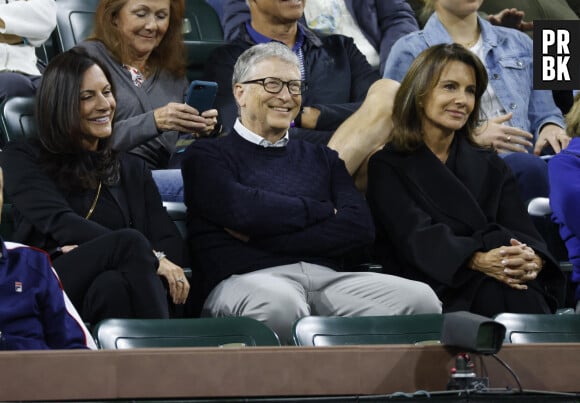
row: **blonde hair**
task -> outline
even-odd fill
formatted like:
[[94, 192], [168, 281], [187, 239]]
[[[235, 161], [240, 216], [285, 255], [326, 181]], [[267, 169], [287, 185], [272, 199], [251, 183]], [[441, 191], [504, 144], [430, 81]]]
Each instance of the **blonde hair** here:
[[565, 116], [566, 130], [567, 135], [572, 138], [573, 137], [580, 137], [580, 92], [574, 97], [574, 101], [573, 105], [569, 111]]
[[419, 17], [420, 21], [424, 23], [428, 20], [435, 10], [435, 4], [437, 0], [422, 0], [423, 4]]

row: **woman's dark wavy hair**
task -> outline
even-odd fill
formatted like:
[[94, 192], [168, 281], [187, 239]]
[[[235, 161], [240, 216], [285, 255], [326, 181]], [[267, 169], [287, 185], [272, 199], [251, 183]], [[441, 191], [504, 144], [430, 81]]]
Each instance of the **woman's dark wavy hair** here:
[[75, 48], [54, 57], [45, 70], [36, 97], [36, 116], [41, 147], [40, 162], [61, 188], [69, 190], [95, 189], [101, 180], [106, 184], [116, 184], [119, 179], [119, 164], [116, 153], [111, 150], [111, 137], [99, 140], [97, 152], [85, 150], [82, 143], [84, 135], [81, 130], [80, 103], [81, 84], [85, 72], [95, 64], [101, 68], [112, 87], [113, 83], [109, 72], [99, 61], [86, 54], [83, 50]]
[[481, 97], [488, 85], [488, 78], [486, 70], [479, 58], [469, 50], [458, 44], [440, 44], [426, 49], [414, 60], [402, 81], [396, 95], [393, 110], [393, 123], [394, 127], [388, 141], [400, 151], [413, 151], [423, 144], [422, 129], [422, 121], [425, 115], [422, 105], [425, 99], [437, 85], [443, 70], [450, 62], [459, 61], [471, 67], [474, 71], [476, 84], [474, 108], [465, 125], [455, 133], [463, 136], [474, 145], [474, 133], [480, 118], [480, 105]]

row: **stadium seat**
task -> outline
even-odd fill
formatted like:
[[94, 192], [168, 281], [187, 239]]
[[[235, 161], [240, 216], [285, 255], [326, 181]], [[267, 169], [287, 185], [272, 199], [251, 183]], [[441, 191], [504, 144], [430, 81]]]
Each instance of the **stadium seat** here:
[[9, 141], [15, 141], [30, 137], [37, 136], [37, 130], [34, 115], [35, 101], [34, 97], [14, 97], [5, 101], [0, 107], [0, 123], [1, 127], [0, 148], [4, 147]]
[[188, 0], [186, 3], [186, 16], [184, 24], [184, 41], [187, 53], [187, 64], [188, 78], [191, 80], [203, 78], [205, 63], [213, 50], [218, 47], [224, 44], [223, 33], [222, 27], [217, 14], [213, 7], [206, 3], [205, 0]]
[[543, 314], [524, 314], [502, 313], [495, 316], [494, 320], [503, 324], [506, 328], [506, 334], [504, 343], [548, 343], [559, 342], [576, 343], [580, 342], [580, 315], [570, 314], [557, 315]]
[[169, 215], [170, 216], [180, 232], [180, 233], [185, 240], [187, 235], [186, 220], [186, 205], [182, 202], [176, 202], [164, 201], [163, 205], [166, 209]]
[[278, 338], [272, 330], [259, 321], [245, 317], [220, 317], [215, 318], [159, 319], [106, 319], [97, 324], [93, 330], [93, 335], [100, 349], [162, 348], [167, 347], [219, 347], [252, 346], [280, 346]]
[[39, 46], [35, 48], [36, 55], [38, 59], [38, 66], [41, 72], [42, 72], [49, 62], [55, 55], [55, 52], [52, 40], [50, 37], [46, 42]]
[[96, 8], [99, 0], [56, 0], [57, 6], [57, 24], [56, 28], [53, 32], [53, 42], [56, 52], [61, 53], [73, 47], [91, 34], [94, 26], [94, 17]]
[[559, 263], [561, 269], [564, 273], [566, 277], [566, 295], [565, 299], [563, 308], [575, 306], [574, 296], [576, 284], [571, 281], [571, 277], [572, 265], [569, 260], [567, 248], [559, 233], [559, 228], [557, 224], [552, 221], [552, 211], [549, 198], [545, 197], [536, 197], [529, 201], [527, 207], [528, 212], [536, 228], [544, 240], [550, 252]]
[[[174, 202], [164, 201], [163, 204], [172, 220], [178, 229], [183, 239], [185, 240], [187, 236], [186, 219], [186, 205], [182, 202]], [[191, 279], [193, 275], [192, 269], [188, 267], [183, 268], [185, 274], [188, 279]]]
[[293, 335], [294, 343], [299, 346], [319, 346], [369, 344], [413, 344], [421, 342], [439, 341], [443, 322], [443, 316], [439, 314], [419, 314], [417, 315], [379, 316], [359, 317], [330, 317], [312, 316], [304, 317], [296, 321], [293, 327]]

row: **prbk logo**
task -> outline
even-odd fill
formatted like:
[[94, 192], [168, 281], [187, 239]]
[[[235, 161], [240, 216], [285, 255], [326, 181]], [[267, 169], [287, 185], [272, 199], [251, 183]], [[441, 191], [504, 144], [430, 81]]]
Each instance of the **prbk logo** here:
[[533, 35], [534, 49], [534, 89], [555, 90], [569, 90], [580, 89], [580, 20], [534, 20], [534, 31]]

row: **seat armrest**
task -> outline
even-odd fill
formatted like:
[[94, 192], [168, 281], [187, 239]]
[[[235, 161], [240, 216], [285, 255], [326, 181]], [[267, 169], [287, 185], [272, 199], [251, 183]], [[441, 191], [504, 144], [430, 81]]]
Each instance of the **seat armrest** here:
[[361, 263], [354, 266], [347, 268], [350, 270], [348, 271], [359, 272], [370, 272], [383, 273], [383, 266], [380, 264], [369, 262], [367, 263]]

